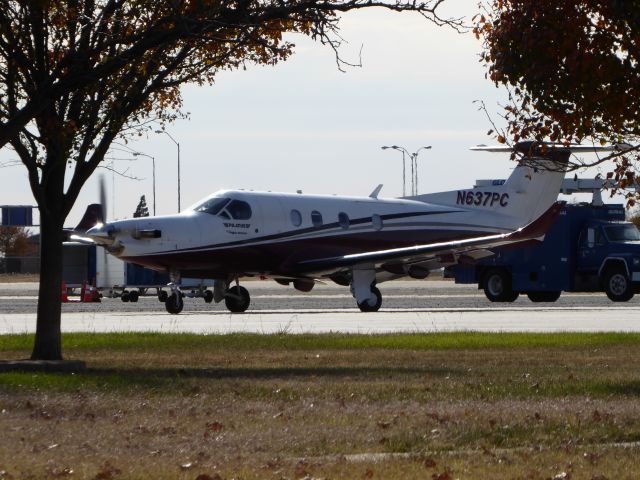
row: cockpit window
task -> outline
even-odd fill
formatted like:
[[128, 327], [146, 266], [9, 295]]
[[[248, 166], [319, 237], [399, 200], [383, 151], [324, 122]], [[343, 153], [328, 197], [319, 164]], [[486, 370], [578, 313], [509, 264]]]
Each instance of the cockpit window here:
[[230, 214], [233, 219], [240, 220], [246, 220], [251, 218], [252, 212], [250, 205], [246, 202], [238, 200], [233, 200], [226, 206], [225, 210]]
[[194, 211], [207, 213], [213, 215], [217, 215], [224, 206], [229, 202], [229, 198], [211, 198], [194, 208]]
[[634, 225], [629, 224], [627, 225], [622, 225], [606, 226], [605, 228], [606, 234], [609, 240], [615, 242], [640, 241], [640, 233]]
[[194, 208], [194, 211], [198, 212], [202, 212], [228, 219], [245, 220], [250, 219], [252, 215], [252, 211], [250, 205], [246, 202], [239, 200], [232, 200], [228, 198], [210, 198]]

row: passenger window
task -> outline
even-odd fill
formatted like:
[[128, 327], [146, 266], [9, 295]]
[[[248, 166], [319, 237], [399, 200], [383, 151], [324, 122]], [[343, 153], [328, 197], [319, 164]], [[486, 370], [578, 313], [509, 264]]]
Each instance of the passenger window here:
[[383, 222], [381, 216], [377, 214], [373, 214], [372, 217], [372, 225], [375, 230], [380, 231], [383, 227]]
[[350, 224], [350, 220], [347, 214], [343, 212], [340, 212], [338, 216], [338, 221], [340, 226], [344, 229], [348, 229]]
[[323, 221], [322, 216], [320, 212], [314, 210], [314, 211], [311, 212], [311, 220], [313, 225], [317, 227], [323, 225]]
[[290, 211], [290, 216], [291, 222], [292, 224], [297, 227], [301, 225], [302, 223], [302, 217], [300, 211], [294, 209]]
[[250, 205], [246, 202], [238, 200], [233, 200], [226, 206], [225, 210], [230, 214], [233, 219], [240, 220], [246, 220], [251, 218], [252, 213]]
[[604, 235], [601, 228], [599, 226], [595, 231], [595, 244], [599, 246], [605, 245], [606, 241], [605, 243]]

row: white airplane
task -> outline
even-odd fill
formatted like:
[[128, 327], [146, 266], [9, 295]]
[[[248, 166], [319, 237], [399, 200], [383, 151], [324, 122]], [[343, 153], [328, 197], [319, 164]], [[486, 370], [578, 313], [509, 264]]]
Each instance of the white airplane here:
[[[315, 282], [329, 279], [340, 285], [349, 286], [359, 308], [364, 312], [378, 311], [383, 299], [375, 284], [402, 277], [425, 278], [431, 270], [461, 262], [470, 262], [493, 254], [492, 247], [542, 238], [561, 208], [556, 202], [564, 175], [564, 169], [554, 171], [530, 166], [521, 161], [504, 183], [486, 188], [458, 190], [392, 199], [377, 198], [381, 185], [368, 197], [353, 197], [225, 190], [216, 192], [177, 215], [147, 217], [101, 223], [101, 204], [90, 205], [74, 237], [92, 241], [122, 260], [169, 273], [171, 294], [164, 297], [168, 313], [177, 314], [183, 309], [183, 296], [180, 291], [180, 277], [214, 278], [214, 290], [206, 292], [205, 300], [225, 303], [230, 312], [244, 312], [250, 305], [250, 294], [239, 282], [240, 277], [266, 277], [304, 292], [311, 291]], [[542, 162], [565, 162], [578, 147], [541, 147], [529, 141], [516, 145], [516, 151]], [[476, 147], [478, 151], [512, 151], [507, 147]]]

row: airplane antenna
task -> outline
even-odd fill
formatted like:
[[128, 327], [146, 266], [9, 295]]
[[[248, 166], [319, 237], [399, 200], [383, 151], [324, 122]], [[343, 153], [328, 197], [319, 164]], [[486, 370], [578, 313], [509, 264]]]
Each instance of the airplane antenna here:
[[369, 196], [370, 198], [377, 199], [380, 192], [383, 186], [383, 184], [379, 184], [371, 193]]

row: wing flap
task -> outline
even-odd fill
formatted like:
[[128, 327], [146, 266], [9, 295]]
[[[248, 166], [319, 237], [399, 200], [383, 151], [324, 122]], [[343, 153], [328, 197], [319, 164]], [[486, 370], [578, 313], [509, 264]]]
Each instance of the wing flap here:
[[353, 254], [302, 261], [297, 265], [297, 269], [307, 272], [325, 272], [362, 264], [372, 264], [378, 266], [382, 264], [396, 261], [406, 264], [418, 263], [437, 256], [458, 256], [463, 255], [474, 258], [477, 252], [478, 256], [486, 255], [487, 250], [505, 245], [532, 240], [541, 239], [559, 214], [565, 202], [557, 202], [537, 219], [526, 226], [507, 234], [497, 234], [449, 242], [444, 242]]

